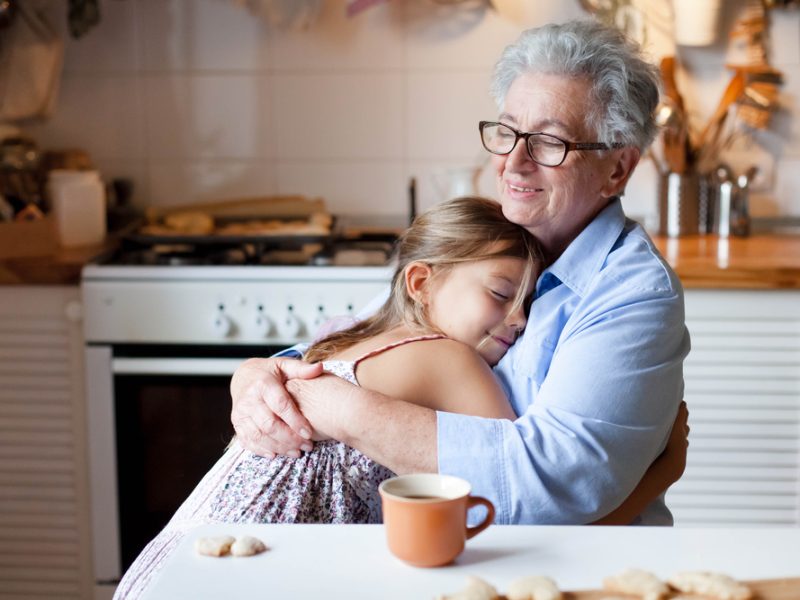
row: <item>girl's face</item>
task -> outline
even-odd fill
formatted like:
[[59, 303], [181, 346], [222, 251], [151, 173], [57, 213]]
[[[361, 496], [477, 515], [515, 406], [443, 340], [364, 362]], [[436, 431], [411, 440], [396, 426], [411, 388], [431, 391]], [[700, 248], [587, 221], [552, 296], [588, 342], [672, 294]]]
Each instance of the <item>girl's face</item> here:
[[[514, 342], [526, 325], [527, 302], [514, 310], [514, 304], [518, 291], [522, 284], [527, 266], [525, 260], [509, 257], [498, 257], [473, 262], [457, 264], [431, 278], [427, 292], [427, 312], [431, 323], [449, 337], [473, 347], [489, 365], [494, 366]], [[530, 295], [536, 278], [532, 277], [524, 296]]]

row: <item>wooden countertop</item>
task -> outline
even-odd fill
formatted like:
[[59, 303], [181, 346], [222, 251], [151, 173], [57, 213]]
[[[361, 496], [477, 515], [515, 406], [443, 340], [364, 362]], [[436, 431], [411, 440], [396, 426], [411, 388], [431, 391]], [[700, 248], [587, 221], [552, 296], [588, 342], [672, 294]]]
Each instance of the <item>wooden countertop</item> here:
[[686, 289], [800, 289], [800, 235], [752, 235], [745, 238], [734, 237], [720, 238], [715, 235], [698, 235], [676, 238], [654, 236], [653, 240], [661, 253], [677, 273]]
[[78, 285], [80, 281], [80, 274], [83, 266], [99, 256], [113, 249], [117, 243], [115, 238], [109, 237], [103, 244], [73, 248], [59, 248], [53, 254], [33, 257], [0, 259], [0, 285], [7, 284], [36, 285]]
[[[721, 238], [711, 235], [670, 238], [654, 235], [653, 240], [659, 250], [676, 271], [686, 289], [800, 289], [800, 236], [771, 234], [739, 238], [735, 237]], [[102, 245], [77, 248], [62, 248], [48, 256], [0, 260], [0, 284], [63, 285], [77, 285], [80, 280], [80, 271], [85, 264], [114, 248], [117, 237], [109, 237]]]

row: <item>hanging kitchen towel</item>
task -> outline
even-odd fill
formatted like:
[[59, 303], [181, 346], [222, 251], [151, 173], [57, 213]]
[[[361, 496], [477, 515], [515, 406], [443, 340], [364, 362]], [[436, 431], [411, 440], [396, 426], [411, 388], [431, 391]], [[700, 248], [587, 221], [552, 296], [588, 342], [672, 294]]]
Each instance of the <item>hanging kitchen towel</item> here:
[[16, 18], [0, 37], [0, 122], [36, 118], [44, 118], [51, 115], [55, 107], [63, 60], [64, 46], [63, 41], [42, 13], [38, 11], [28, 3], [19, 3]]

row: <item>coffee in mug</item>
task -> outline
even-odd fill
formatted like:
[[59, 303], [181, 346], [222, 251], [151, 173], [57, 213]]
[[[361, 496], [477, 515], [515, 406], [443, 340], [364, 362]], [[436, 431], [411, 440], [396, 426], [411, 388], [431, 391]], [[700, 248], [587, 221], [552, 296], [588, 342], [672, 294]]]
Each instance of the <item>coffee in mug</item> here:
[[[411, 474], [391, 478], [381, 483], [379, 489], [382, 501], [383, 516], [389, 550], [397, 557], [413, 566], [428, 567], [440, 566], [450, 563], [463, 551], [465, 542], [485, 529], [493, 522], [495, 513], [492, 503], [484, 498], [470, 495], [471, 487], [467, 481], [453, 476], [434, 474]], [[486, 506], [487, 516], [475, 527], [467, 527], [467, 511], [477, 505]]]

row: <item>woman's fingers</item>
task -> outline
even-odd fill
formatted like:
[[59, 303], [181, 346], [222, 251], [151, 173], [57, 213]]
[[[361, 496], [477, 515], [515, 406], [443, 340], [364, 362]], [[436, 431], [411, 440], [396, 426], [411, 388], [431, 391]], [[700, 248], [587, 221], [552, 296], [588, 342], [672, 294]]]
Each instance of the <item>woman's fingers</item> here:
[[310, 365], [297, 360], [285, 358], [252, 359], [243, 364], [234, 376], [236, 381], [231, 387], [233, 401], [231, 419], [242, 446], [254, 453], [269, 457], [279, 454], [298, 457], [302, 450], [308, 451], [313, 447], [310, 440], [312, 429], [310, 424], [295, 405], [285, 388], [285, 382], [289, 377], [308, 378], [317, 376], [321, 371], [321, 365]]

